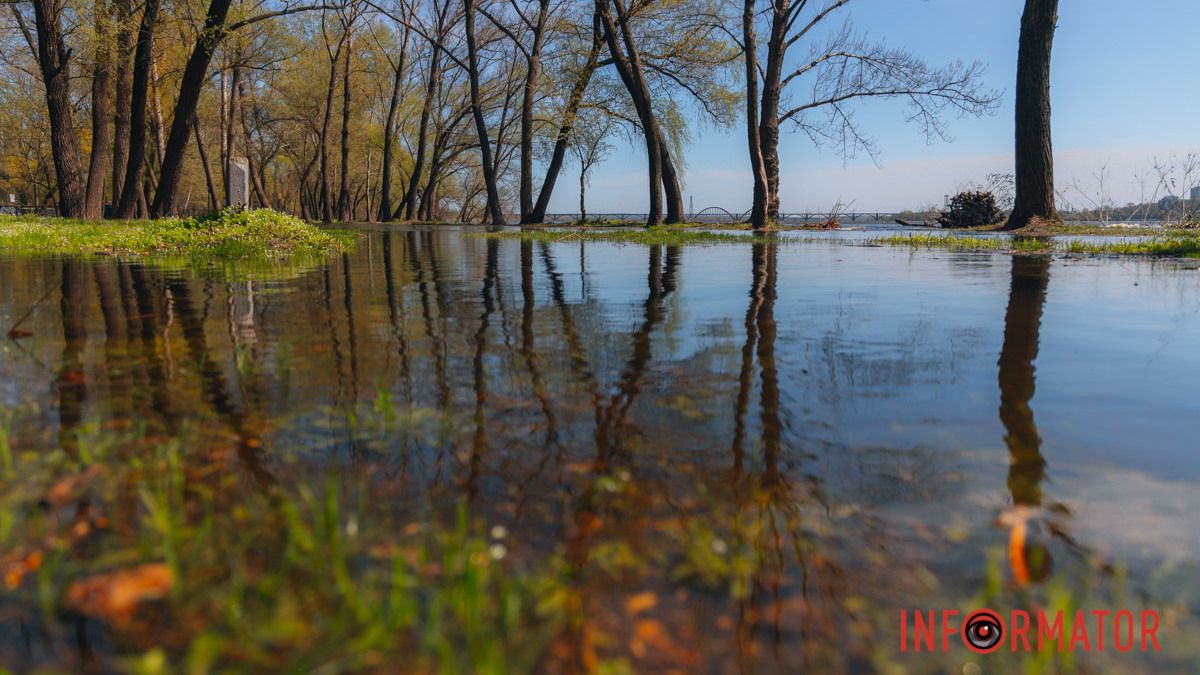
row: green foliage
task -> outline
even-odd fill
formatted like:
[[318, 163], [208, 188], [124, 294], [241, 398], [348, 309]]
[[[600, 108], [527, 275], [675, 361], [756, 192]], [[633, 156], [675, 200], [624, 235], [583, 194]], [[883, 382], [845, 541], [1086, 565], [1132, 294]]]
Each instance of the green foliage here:
[[353, 245], [354, 235], [324, 231], [293, 216], [266, 209], [244, 211], [226, 209], [186, 219], [172, 218], [150, 221], [88, 221], [51, 218], [0, 217], [0, 250], [10, 254], [83, 256], [92, 255], [112, 255], [121, 257], [150, 256], [173, 258], [190, 258], [194, 261], [276, 260], [292, 256], [317, 256], [347, 249]]
[[1078, 239], [1058, 242], [1043, 238], [991, 237], [922, 234], [894, 235], [872, 239], [869, 243], [876, 245], [907, 246], [915, 248], [938, 248], [952, 250], [970, 250], [1081, 254], [1096, 255], [1133, 255], [1138, 256], [1195, 258], [1200, 257], [1200, 234], [1171, 234], [1131, 240], [1109, 241], [1089, 241]]

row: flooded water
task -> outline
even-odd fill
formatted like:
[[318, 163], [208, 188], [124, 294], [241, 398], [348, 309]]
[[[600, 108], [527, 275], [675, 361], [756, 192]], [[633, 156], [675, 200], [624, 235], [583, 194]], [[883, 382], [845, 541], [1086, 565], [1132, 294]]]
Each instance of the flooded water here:
[[[262, 510], [329, 485], [356, 515], [342, 530], [377, 545], [467, 519], [504, 571], [553, 569], [562, 604], [544, 631], [531, 630], [521, 667], [554, 673], [620, 667], [637, 672], [960, 672], [970, 662], [986, 671], [1195, 672], [1200, 658], [1200, 526], [1200, 273], [1192, 265], [872, 247], [834, 235], [739, 245], [665, 247], [484, 238], [458, 229], [369, 230], [355, 251], [277, 280], [108, 262], [0, 259], [0, 327], [19, 324], [26, 336], [0, 343], [0, 399], [16, 467], [0, 529], [9, 566], [26, 528], [78, 525], [80, 508], [118, 520], [155, 520], [155, 502], [136, 476], [111, 487], [74, 490], [70, 501], [27, 494], [62, 484], [55, 457], [80, 471], [131, 428], [155, 447], [175, 443], [191, 489], [178, 496], [181, 522], [213, 528], [199, 504], [237, 515], [247, 534], [283, 529]], [[63, 587], [81, 576], [175, 555], [157, 539], [110, 526], [60, 550], [59, 571], [10, 583], [0, 607], [0, 657], [18, 669], [47, 664], [125, 669], [133, 656], [159, 646], [171, 660], [193, 658], [201, 617], [236, 615], [196, 608], [177, 596], [139, 630], [66, 612]], [[945, 652], [901, 647], [901, 612], [980, 608], [1156, 612], [1160, 649], [1117, 651], [1104, 629], [1105, 652], [976, 655], [956, 639]], [[251, 554], [231, 543], [227, 556], [292, 561], [293, 545], [265, 535]], [[199, 595], [218, 579], [179, 553], [186, 588]], [[256, 652], [223, 656], [216, 664], [273, 664]], [[368, 575], [367, 555], [343, 571], [350, 587]], [[304, 610], [318, 623], [322, 604]]]

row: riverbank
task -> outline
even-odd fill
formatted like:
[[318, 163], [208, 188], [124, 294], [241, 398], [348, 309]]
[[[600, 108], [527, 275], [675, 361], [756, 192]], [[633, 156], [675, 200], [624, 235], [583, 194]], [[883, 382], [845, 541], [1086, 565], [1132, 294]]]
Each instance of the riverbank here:
[[901, 234], [879, 237], [869, 240], [869, 244], [931, 249], [1005, 251], [1027, 253], [1061, 253], [1158, 257], [1200, 258], [1200, 233], [1172, 234], [1126, 239], [1089, 240], [1077, 238], [1058, 240], [1047, 237], [1033, 237], [1017, 235], [1009, 237], [950, 234]]
[[352, 248], [356, 234], [323, 230], [292, 216], [265, 209], [247, 211], [221, 211], [189, 218], [171, 218], [149, 221], [90, 221], [37, 217], [0, 217], [0, 254], [24, 255], [90, 256], [190, 258], [194, 261], [274, 260], [294, 256], [316, 256]]

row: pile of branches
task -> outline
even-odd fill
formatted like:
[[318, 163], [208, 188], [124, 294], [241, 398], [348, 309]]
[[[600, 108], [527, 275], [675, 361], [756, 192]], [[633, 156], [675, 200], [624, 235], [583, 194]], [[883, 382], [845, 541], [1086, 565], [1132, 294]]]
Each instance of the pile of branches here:
[[948, 210], [941, 212], [938, 222], [944, 227], [951, 228], [959, 228], [972, 227], [997, 223], [1003, 220], [1004, 215], [997, 205], [995, 195], [989, 191], [969, 191], [959, 193], [952, 198], [949, 204]]

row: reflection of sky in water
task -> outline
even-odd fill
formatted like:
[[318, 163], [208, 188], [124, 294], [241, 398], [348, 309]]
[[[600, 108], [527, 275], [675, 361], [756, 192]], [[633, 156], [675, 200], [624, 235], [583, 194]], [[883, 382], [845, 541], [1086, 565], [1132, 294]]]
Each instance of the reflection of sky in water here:
[[[563, 317], [572, 321], [602, 403], [637, 388], [626, 421], [607, 430], [630, 451], [629, 471], [675, 498], [706, 482], [719, 508], [732, 507], [725, 490], [753, 272], [750, 245], [690, 246], [679, 251], [673, 291], [664, 294], [660, 316], [649, 322], [647, 247], [574, 241], [530, 246], [533, 310], [525, 314], [521, 243], [441, 233], [419, 243], [398, 230], [392, 239], [395, 317], [389, 305], [381, 237], [372, 236], [348, 259], [291, 280], [233, 284], [185, 275], [204, 338], [189, 344], [180, 336], [182, 317], [170, 314], [157, 349], [185, 414], [200, 415], [215, 385], [247, 425], [263, 421], [267, 468], [281, 470], [282, 455], [325, 466], [351, 466], [363, 461], [402, 462], [410, 500], [433, 484], [451, 485], [472, 445], [488, 447], [479, 475], [481, 493], [501, 504], [528, 481], [548, 512], [577, 497], [542, 467], [543, 409], [533, 398], [523, 346], [528, 319], [539, 375], [557, 419], [561, 461], [587, 467], [595, 454], [593, 394], [574, 371]], [[1007, 255], [829, 244], [805, 233], [806, 243], [782, 243], [777, 250], [774, 358], [778, 369], [783, 471], [798, 485], [811, 478], [844, 540], [883, 538], [899, 557], [931, 564], [941, 556], [941, 573], [974, 583], [984, 550], [1004, 540], [991, 521], [1012, 499], [997, 372], [1010, 301], [1011, 259]], [[1036, 361], [1036, 390], [1030, 403], [1046, 463], [1045, 502], [1066, 504], [1075, 538], [1105, 558], [1136, 564], [1196, 558], [1200, 457], [1194, 453], [1200, 395], [1200, 290], [1194, 272], [1163, 262], [1055, 259], [1050, 265]], [[24, 438], [58, 425], [55, 377], [65, 353], [58, 292], [60, 263], [0, 260], [0, 324], [5, 328], [49, 287], [49, 297], [30, 319], [31, 339], [0, 344], [0, 400], [7, 406], [34, 401], [39, 407], [18, 422]], [[357, 437], [347, 430], [347, 405], [366, 419], [380, 390], [403, 407], [409, 395], [418, 409], [446, 405], [457, 426], [447, 437], [454, 456], [440, 455], [437, 424], [426, 419], [415, 453], [380, 434]], [[87, 300], [86, 401], [92, 418], [106, 415], [105, 325], [95, 299]], [[763, 470], [761, 355], [757, 353], [745, 420], [749, 470]], [[480, 332], [488, 248], [495, 252], [496, 281], [486, 330]], [[966, 544], [920, 539], [914, 532], [966, 525]], [[201, 342], [216, 366], [207, 380], [193, 371], [188, 350]], [[630, 374], [638, 333], [651, 326], [645, 372]], [[168, 284], [155, 276], [152, 290], [161, 301]], [[254, 369], [240, 374], [237, 355], [252, 360]], [[476, 387], [482, 381], [484, 406], [480, 417]], [[675, 502], [647, 506], [671, 514]], [[843, 520], [844, 514], [865, 512], [870, 518]], [[477, 418], [487, 433], [471, 436]]]

